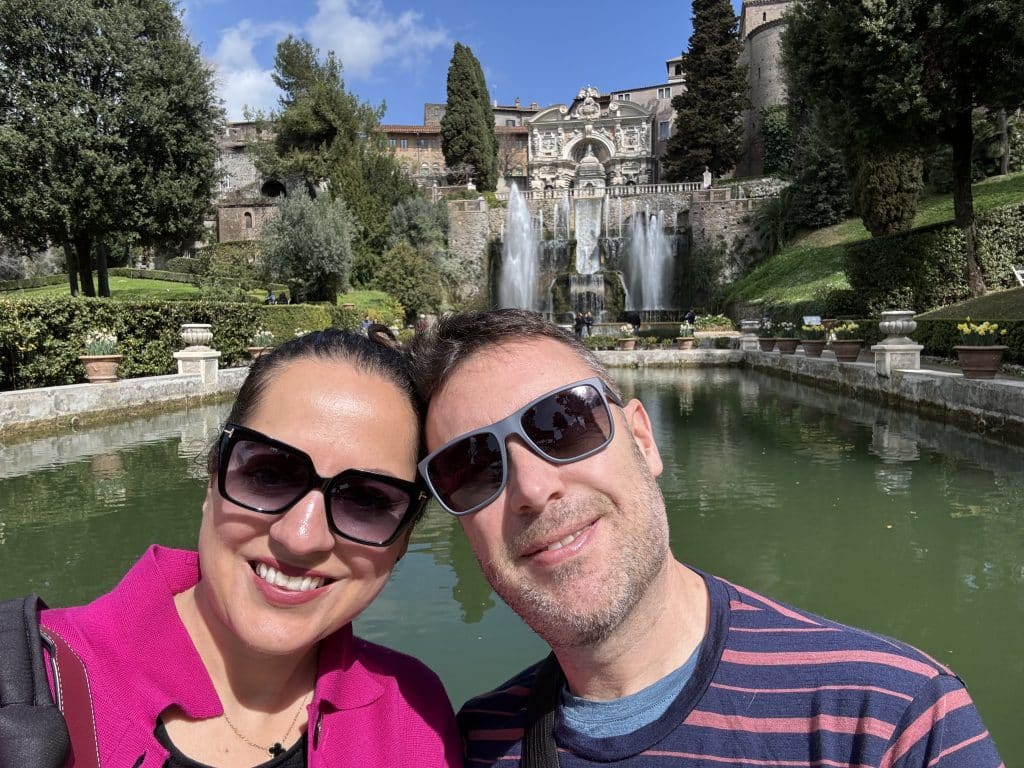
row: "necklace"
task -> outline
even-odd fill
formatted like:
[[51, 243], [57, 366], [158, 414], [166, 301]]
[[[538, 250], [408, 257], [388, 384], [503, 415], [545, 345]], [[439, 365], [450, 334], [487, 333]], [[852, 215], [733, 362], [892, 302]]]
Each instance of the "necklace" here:
[[231, 721], [225, 710], [222, 717], [237, 737], [249, 746], [261, 752], [265, 751], [269, 753], [273, 758], [285, 752], [284, 743], [287, 739], [293, 728], [301, 711], [307, 700], [307, 696], [304, 696], [296, 710], [290, 723], [281, 740], [274, 743], [269, 747], [265, 747], [255, 743], [241, 733]]

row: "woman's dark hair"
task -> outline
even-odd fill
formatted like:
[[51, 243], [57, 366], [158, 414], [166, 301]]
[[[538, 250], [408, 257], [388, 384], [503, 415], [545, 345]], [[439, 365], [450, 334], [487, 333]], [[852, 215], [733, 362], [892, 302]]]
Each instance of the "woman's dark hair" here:
[[[401, 350], [379, 338], [369, 338], [359, 333], [338, 329], [325, 329], [291, 339], [261, 354], [252, 364], [227, 417], [226, 422], [245, 425], [262, 400], [266, 388], [286, 367], [297, 361], [311, 359], [345, 362], [362, 372], [378, 376], [394, 384], [407, 398], [416, 416], [422, 442], [422, 424], [426, 409], [413, 386], [406, 358]], [[211, 447], [206, 465], [211, 477], [217, 473], [219, 440]], [[423, 446], [417, 446], [418, 453]]]

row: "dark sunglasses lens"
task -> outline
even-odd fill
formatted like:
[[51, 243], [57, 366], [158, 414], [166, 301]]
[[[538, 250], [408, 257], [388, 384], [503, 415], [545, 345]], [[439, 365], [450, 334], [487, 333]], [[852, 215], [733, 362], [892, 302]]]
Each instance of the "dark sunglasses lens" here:
[[408, 491], [388, 484], [385, 480], [355, 475], [341, 478], [330, 489], [330, 511], [336, 528], [346, 535], [363, 541], [380, 543], [390, 538], [398, 528], [410, 506], [412, 499]]
[[278, 511], [292, 504], [310, 490], [310, 476], [305, 462], [293, 454], [265, 444], [242, 438], [232, 444], [227, 462], [223, 492], [228, 499], [243, 506], [262, 511]]
[[489, 433], [479, 433], [465, 438], [449, 446], [430, 461], [427, 467], [430, 482], [436, 494], [445, 506], [457, 513], [464, 512], [487, 500], [500, 489], [503, 474], [501, 450], [495, 436]]
[[552, 459], [567, 460], [578, 458], [595, 451], [606, 445], [611, 435], [610, 413], [598, 390], [593, 385], [578, 385], [556, 393], [542, 400], [523, 413], [521, 425], [524, 432], [542, 452]]

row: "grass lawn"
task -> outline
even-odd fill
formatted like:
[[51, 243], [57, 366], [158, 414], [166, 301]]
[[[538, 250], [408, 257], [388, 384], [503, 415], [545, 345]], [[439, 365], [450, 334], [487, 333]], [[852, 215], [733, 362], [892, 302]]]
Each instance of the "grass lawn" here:
[[[726, 300], [763, 300], [773, 304], [785, 304], [812, 299], [826, 288], [850, 288], [842, 267], [843, 244], [869, 239], [870, 235], [859, 218], [852, 218], [838, 224], [802, 235], [784, 248], [780, 253], [761, 264], [747, 276], [729, 286], [725, 295]], [[1024, 201], [1024, 171], [1006, 176], [987, 179], [973, 185], [975, 214], [995, 208]], [[952, 194], [924, 196], [920, 201], [913, 225], [919, 227], [954, 220]]]
[[[198, 293], [198, 287], [192, 284], [150, 279], [141, 279], [112, 276], [109, 279], [112, 300], [153, 300], [157, 299], [174, 300], [194, 298]], [[0, 293], [0, 298], [42, 297], [53, 296], [68, 296], [70, 293], [68, 284], [64, 282], [60, 284]]]
[[1024, 287], [991, 292], [981, 297], [950, 305], [919, 315], [922, 319], [951, 319], [962, 320], [968, 317], [978, 320], [999, 320], [1024, 319]]

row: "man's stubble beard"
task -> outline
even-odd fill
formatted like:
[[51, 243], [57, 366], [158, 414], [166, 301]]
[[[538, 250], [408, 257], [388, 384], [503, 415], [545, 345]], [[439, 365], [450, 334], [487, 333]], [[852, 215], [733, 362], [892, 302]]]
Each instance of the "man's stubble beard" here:
[[[638, 477], [637, 487], [623, 497], [631, 500], [627, 510], [618, 507], [604, 494], [594, 490], [589, 498], [562, 499], [550, 506], [530, 525], [505, 545], [500, 565], [478, 559], [482, 571], [498, 595], [543, 639], [554, 648], [571, 648], [595, 645], [607, 639], [626, 620], [664, 566], [669, 554], [668, 531], [663, 495], [634, 443], [633, 455]], [[619, 540], [612, 540], [610, 550], [600, 562], [594, 562], [594, 552], [585, 558], [575, 558], [550, 571], [550, 578], [541, 584], [514, 565], [518, 559], [513, 553], [521, 550], [520, 542], [543, 539], [549, 531], [564, 530], [567, 521], [588, 520], [595, 510], [600, 512], [600, 520], [617, 526], [614, 532]]]

